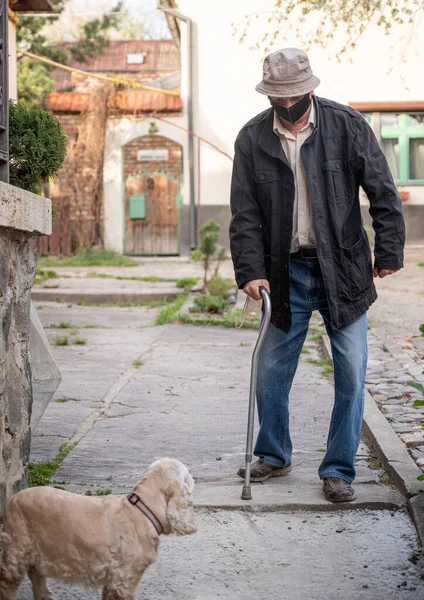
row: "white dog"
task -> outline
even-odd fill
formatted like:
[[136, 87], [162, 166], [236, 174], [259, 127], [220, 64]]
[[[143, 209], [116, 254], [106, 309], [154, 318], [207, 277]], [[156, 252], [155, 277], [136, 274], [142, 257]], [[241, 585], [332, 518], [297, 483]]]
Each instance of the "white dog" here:
[[3, 550], [0, 567], [0, 600], [13, 600], [26, 571], [31, 579], [35, 600], [47, 600], [52, 597], [47, 586], [46, 576], [91, 587], [103, 587], [103, 600], [132, 600], [144, 571], [157, 559], [160, 533], [181, 535], [192, 534], [197, 530], [192, 499], [194, 482], [186, 466], [174, 459], [166, 458], [153, 463], [145, 472], [129, 496], [88, 497], [47, 487], [26, 489], [11, 497], [6, 505], [2, 538]]

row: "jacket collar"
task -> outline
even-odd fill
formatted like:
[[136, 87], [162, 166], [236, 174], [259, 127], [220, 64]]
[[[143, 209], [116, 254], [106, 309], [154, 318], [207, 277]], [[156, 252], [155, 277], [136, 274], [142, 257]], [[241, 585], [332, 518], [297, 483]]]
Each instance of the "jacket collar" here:
[[[270, 155], [284, 162], [288, 166], [290, 167], [289, 163], [282, 148], [281, 141], [274, 131], [274, 110], [270, 107], [266, 121], [259, 138], [258, 143], [260, 148]], [[314, 104], [315, 114], [315, 123], [314, 134], [318, 131], [320, 124], [320, 118], [319, 103], [317, 98], [315, 95], [311, 98]]]

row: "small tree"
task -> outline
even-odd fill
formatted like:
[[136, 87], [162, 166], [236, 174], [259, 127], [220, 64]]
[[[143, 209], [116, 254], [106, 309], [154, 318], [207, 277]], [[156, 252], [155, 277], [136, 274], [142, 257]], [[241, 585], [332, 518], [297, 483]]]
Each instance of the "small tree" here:
[[39, 194], [41, 190], [42, 182], [54, 176], [60, 170], [66, 155], [66, 139], [58, 119], [39, 106], [27, 107], [19, 103], [10, 102], [9, 126], [10, 178], [11, 184], [26, 190]]
[[219, 248], [218, 243], [219, 233], [222, 227], [214, 220], [209, 220], [201, 226], [199, 231], [200, 237], [200, 245], [199, 249], [193, 252], [193, 260], [202, 262], [204, 267], [203, 286], [203, 292], [208, 294], [208, 284], [210, 280], [208, 277], [210, 267], [211, 269], [214, 262], [215, 264], [215, 268], [213, 277], [217, 277], [220, 264], [226, 257], [225, 249]]

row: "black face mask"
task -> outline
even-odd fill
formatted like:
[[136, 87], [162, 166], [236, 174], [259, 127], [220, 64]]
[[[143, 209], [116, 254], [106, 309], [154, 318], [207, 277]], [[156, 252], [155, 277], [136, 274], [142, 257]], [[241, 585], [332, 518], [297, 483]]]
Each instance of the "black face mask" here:
[[293, 124], [299, 120], [305, 113], [311, 105], [311, 98], [309, 94], [307, 94], [300, 100], [295, 104], [289, 108], [283, 107], [274, 102], [275, 101], [270, 100], [271, 105], [280, 117], [289, 122]]

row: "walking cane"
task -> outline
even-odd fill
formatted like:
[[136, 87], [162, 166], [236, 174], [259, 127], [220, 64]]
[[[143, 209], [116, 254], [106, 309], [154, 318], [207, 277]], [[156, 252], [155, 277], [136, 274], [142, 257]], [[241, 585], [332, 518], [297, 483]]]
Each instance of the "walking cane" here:
[[252, 358], [251, 369], [250, 390], [248, 416], [247, 436], [245, 462], [246, 460], [245, 483], [242, 490], [241, 498], [244, 500], [249, 500], [252, 498], [250, 481], [251, 473], [252, 454], [254, 426], [255, 406], [258, 369], [259, 353], [269, 326], [271, 315], [271, 303], [269, 294], [264, 287], [260, 287], [260, 292], [262, 296], [264, 304], [264, 312], [260, 328], [258, 339], [253, 352]]

